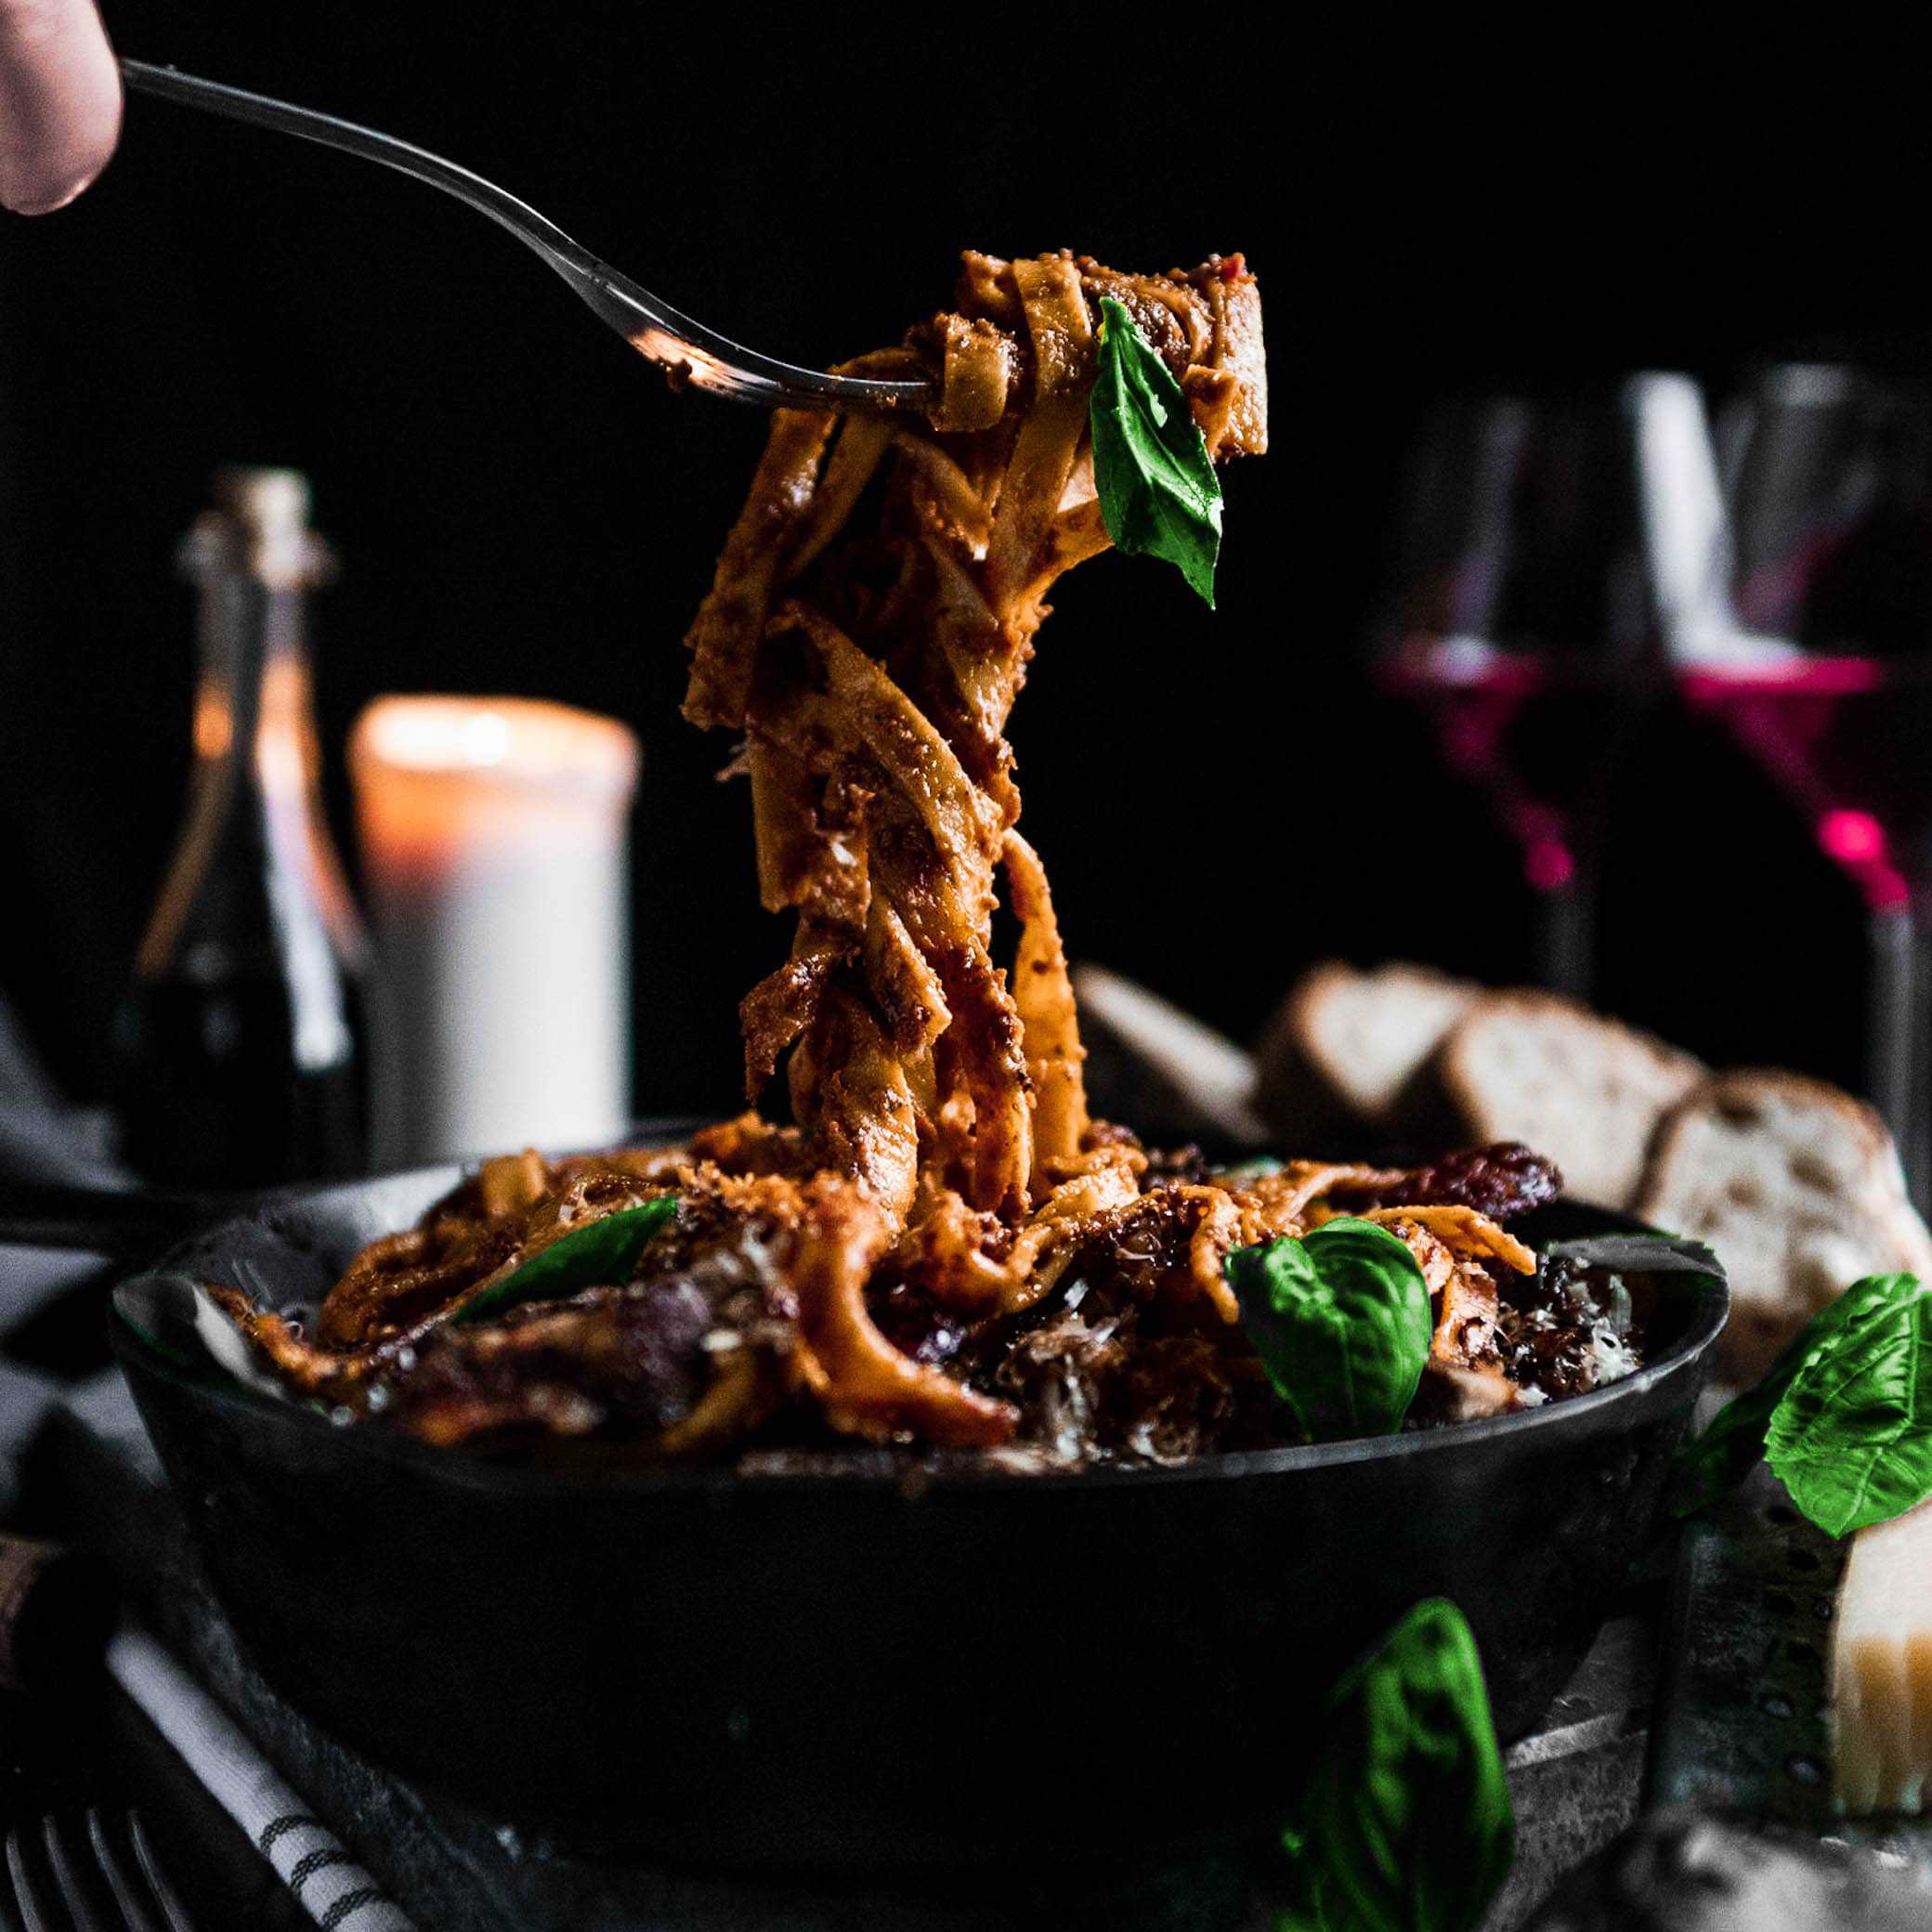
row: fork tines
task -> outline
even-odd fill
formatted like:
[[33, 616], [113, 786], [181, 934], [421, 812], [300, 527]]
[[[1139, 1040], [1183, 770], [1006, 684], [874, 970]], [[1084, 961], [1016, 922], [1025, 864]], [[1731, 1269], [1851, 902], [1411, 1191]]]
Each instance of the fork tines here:
[[38, 1828], [17, 1826], [7, 1834], [6, 1872], [23, 1932], [195, 1932], [195, 1926], [159, 1863], [138, 1813], [130, 1813], [114, 1827], [98, 1808], [89, 1808], [83, 1821], [54, 1812], [42, 1819]]

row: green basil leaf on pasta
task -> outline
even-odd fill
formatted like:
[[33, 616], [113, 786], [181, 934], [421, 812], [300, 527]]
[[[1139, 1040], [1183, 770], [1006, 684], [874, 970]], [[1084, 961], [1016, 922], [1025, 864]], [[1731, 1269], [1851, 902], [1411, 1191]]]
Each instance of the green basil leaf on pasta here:
[[448, 1320], [458, 1325], [495, 1318], [526, 1302], [565, 1299], [587, 1287], [628, 1282], [646, 1247], [675, 1216], [677, 1196], [668, 1193], [630, 1208], [616, 1210], [567, 1232], [505, 1276], [488, 1284], [458, 1305]]
[[1114, 297], [1102, 298], [1098, 371], [1089, 404], [1095, 485], [1104, 525], [1115, 546], [1124, 554], [1153, 555], [1175, 564], [1196, 593], [1213, 607], [1215, 569], [1221, 532], [1221, 491], [1212, 461], [1180, 385], [1160, 357], [1142, 337], [1126, 307]]
[[1241, 1307], [1243, 1321], [1275, 1390], [1309, 1442], [1386, 1434], [1399, 1428], [1418, 1386], [1433, 1336], [1430, 1299], [1420, 1267], [1405, 1244], [1381, 1225], [1339, 1216], [1300, 1238], [1285, 1237], [1230, 1254], [1224, 1268]]

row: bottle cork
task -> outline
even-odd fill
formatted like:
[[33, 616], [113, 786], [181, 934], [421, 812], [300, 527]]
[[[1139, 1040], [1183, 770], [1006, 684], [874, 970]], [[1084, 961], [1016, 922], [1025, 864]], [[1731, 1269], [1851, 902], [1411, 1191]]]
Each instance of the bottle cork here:
[[310, 510], [310, 486], [303, 473], [290, 468], [235, 465], [218, 470], [213, 482], [216, 504], [258, 540], [276, 540], [305, 532], [307, 527]]
[[218, 559], [220, 567], [255, 576], [273, 589], [300, 589], [320, 582], [332, 573], [333, 560], [326, 546], [309, 528], [311, 490], [306, 475], [290, 467], [233, 465], [217, 471], [213, 481], [215, 505], [192, 527], [184, 555], [191, 570]]

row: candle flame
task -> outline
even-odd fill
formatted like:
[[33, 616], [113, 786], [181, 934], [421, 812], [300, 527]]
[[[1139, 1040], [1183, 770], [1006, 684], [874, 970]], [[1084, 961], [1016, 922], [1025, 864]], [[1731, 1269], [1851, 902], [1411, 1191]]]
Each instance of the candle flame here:
[[365, 710], [350, 735], [349, 758], [366, 866], [378, 883], [387, 874], [423, 875], [486, 857], [539, 852], [555, 842], [615, 837], [634, 786], [638, 752], [633, 734], [615, 720], [556, 704], [524, 699], [424, 696], [381, 698]]
[[616, 720], [563, 705], [529, 699], [415, 696], [379, 698], [363, 711], [351, 735], [351, 761], [359, 770], [388, 767], [414, 773], [495, 778], [568, 790], [627, 791], [634, 780], [637, 754], [634, 735]]

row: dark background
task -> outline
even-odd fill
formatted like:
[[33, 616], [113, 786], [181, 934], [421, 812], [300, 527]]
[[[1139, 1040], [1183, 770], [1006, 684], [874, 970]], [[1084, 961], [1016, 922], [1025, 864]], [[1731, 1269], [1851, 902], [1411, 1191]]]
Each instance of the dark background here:
[[[1135, 268], [1244, 249], [1262, 278], [1272, 359], [1273, 454], [1230, 476], [1219, 613], [1155, 565], [1104, 558], [1064, 583], [1014, 727], [1030, 836], [1049, 859], [1071, 944], [1247, 1034], [1300, 965], [1324, 954], [1420, 956], [1506, 981], [1531, 972], [1527, 891], [1481, 802], [1442, 777], [1422, 723], [1370, 695], [1359, 666], [1402, 454], [1432, 398], [1500, 383], [1558, 391], [1645, 366], [1690, 368], [1721, 394], [1758, 359], [1800, 350], [1932, 363], [1925, 291], [1926, 124], [1907, 49], [1771, 33], [1706, 62], [1669, 37], [1570, 19], [1559, 38], [1467, 18], [1436, 40], [1393, 12], [1314, 36], [1286, 13], [1161, 18], [1085, 8], [835, 10], [449, 4], [265, 7], [256, 0], [107, 7], [124, 50], [367, 121], [463, 161], [523, 195], [593, 248], [726, 333], [807, 363], [880, 345], [945, 301], [961, 245], [1013, 254], [1068, 244]], [[98, 1088], [103, 1030], [173, 835], [186, 759], [191, 617], [170, 557], [217, 463], [242, 459], [303, 466], [345, 572], [316, 615], [320, 703], [337, 812], [346, 726], [372, 693], [412, 688], [530, 692], [617, 712], [645, 741], [636, 848], [639, 1102], [649, 1110], [729, 1103], [738, 997], [785, 945], [755, 906], [746, 795], [711, 782], [727, 750], [680, 723], [681, 637], [749, 476], [764, 424], [726, 405], [675, 396], [505, 236], [424, 189], [320, 150], [136, 99], [119, 159], [74, 209], [0, 234], [0, 982], [76, 1088]], [[1719, 1060], [1779, 1061], [1858, 1081], [1864, 953], [1858, 902], [1768, 784], [1707, 728], [1664, 711], [1616, 771], [1599, 968], [1604, 1002]]]

